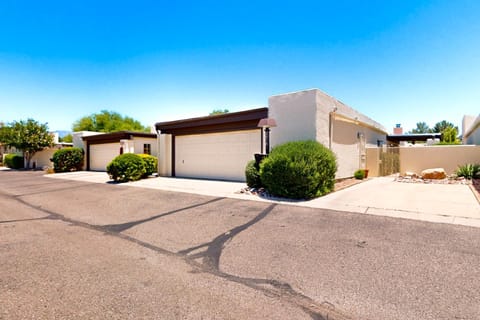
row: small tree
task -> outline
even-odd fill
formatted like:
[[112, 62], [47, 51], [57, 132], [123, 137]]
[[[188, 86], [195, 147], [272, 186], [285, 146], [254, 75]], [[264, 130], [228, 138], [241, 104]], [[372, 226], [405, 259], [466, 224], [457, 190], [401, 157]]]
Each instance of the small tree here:
[[209, 115], [211, 116], [214, 115], [219, 115], [229, 113], [229, 110], [227, 109], [215, 109], [211, 111]]
[[59, 140], [59, 142], [72, 143], [73, 141], [73, 137], [71, 133], [64, 136], [65, 137], [60, 137]]
[[[453, 123], [449, 122], [445, 120], [439, 122], [437, 122], [433, 128], [433, 132], [439, 133], [443, 133], [445, 129], [450, 128], [456, 128]], [[458, 131], [458, 128], [457, 129]]]
[[16, 121], [7, 126], [2, 127], [0, 131], [0, 139], [6, 146], [14, 147], [19, 150], [22, 150], [26, 163], [26, 169], [30, 168], [30, 162], [35, 153], [44, 149], [45, 148], [53, 146], [53, 136], [49, 133], [47, 124], [42, 124], [32, 119]]
[[417, 134], [427, 133], [431, 133], [432, 131], [429, 127], [426, 122], [419, 122], [416, 124], [416, 128], [412, 130], [412, 133]]
[[460, 144], [460, 140], [457, 138], [458, 134], [457, 128], [455, 127], [447, 127], [442, 133], [442, 140], [444, 143], [451, 144]]
[[75, 122], [72, 127], [72, 131], [92, 131], [105, 132], [126, 131], [149, 132], [150, 128], [142, 125], [139, 121], [127, 116], [123, 116], [117, 112], [102, 110], [101, 112], [96, 114], [92, 114], [88, 116], [83, 117]]

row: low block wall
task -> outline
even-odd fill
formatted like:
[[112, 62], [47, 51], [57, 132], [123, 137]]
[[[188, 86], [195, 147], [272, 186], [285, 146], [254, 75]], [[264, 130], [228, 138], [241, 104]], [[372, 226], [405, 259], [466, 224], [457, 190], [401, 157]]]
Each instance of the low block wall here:
[[480, 163], [480, 146], [470, 145], [453, 145], [449, 146], [436, 146], [414, 147], [400, 147], [400, 172], [404, 174], [407, 170], [419, 174], [423, 170], [430, 168], [444, 168], [448, 175], [455, 172], [458, 166], [470, 163]]
[[[454, 173], [459, 166], [469, 163], [480, 163], [480, 146], [472, 145], [450, 145], [448, 146], [430, 146], [408, 147], [399, 147], [399, 153], [400, 173], [403, 174], [408, 171], [419, 174], [424, 170], [430, 168], [444, 168], [449, 175]], [[367, 167], [369, 170], [369, 176], [378, 176], [382, 174], [379, 169], [380, 165], [380, 160], [381, 148], [367, 148]]]

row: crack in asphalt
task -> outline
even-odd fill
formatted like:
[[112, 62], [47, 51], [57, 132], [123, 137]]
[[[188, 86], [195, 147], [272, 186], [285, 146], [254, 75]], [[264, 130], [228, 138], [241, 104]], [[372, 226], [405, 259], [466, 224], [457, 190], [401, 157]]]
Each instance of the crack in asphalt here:
[[106, 230], [113, 232], [122, 232], [140, 224], [147, 222], [166, 216], [177, 213], [183, 211], [199, 207], [225, 199], [224, 197], [220, 197], [205, 202], [196, 204], [182, 208], [173, 210], [168, 212], [159, 214], [148, 218], [134, 221], [120, 224], [115, 224], [105, 225], [101, 226]]
[[45, 217], [34, 218], [22, 219], [12, 220], [8, 220], [0, 221], [0, 224], [11, 223], [24, 222], [33, 221], [44, 220], [49, 219], [49, 216], [45, 216]]
[[[227, 242], [231, 241], [236, 235], [262, 220], [278, 205], [274, 203], [270, 205], [251, 220], [216, 237], [212, 241], [177, 252], [170, 251], [127, 235], [122, 232], [136, 225], [176, 213], [225, 199], [226, 198], [218, 198], [202, 203], [167, 212], [145, 219], [122, 224], [104, 225], [95, 225], [66, 217], [60, 214], [30, 203], [16, 196], [10, 195], [0, 191], [6, 196], [34, 209], [49, 215], [41, 218], [17, 220], [19, 221], [52, 220], [59, 220], [80, 227], [104, 233], [136, 244], [161, 254], [181, 258], [198, 272], [208, 273], [226, 280], [237, 283], [262, 292], [267, 296], [281, 299], [299, 308], [307, 314], [314, 320], [347, 320], [352, 319], [341, 312], [328, 302], [318, 303], [311, 298], [297, 291], [290, 284], [278, 280], [242, 277], [226, 273], [220, 270], [219, 263], [221, 254]], [[203, 252], [189, 254], [201, 248], [207, 248]], [[196, 262], [198, 258], [202, 258], [202, 263]]]

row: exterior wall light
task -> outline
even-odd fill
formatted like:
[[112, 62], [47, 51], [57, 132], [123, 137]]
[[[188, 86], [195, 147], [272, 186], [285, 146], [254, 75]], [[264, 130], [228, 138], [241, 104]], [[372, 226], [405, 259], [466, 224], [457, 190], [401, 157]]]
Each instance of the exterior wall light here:
[[267, 155], [269, 154], [270, 150], [270, 129], [271, 127], [275, 127], [277, 126], [276, 121], [272, 118], [264, 118], [259, 121], [259, 122], [257, 126], [261, 128], [265, 131], [265, 151]]

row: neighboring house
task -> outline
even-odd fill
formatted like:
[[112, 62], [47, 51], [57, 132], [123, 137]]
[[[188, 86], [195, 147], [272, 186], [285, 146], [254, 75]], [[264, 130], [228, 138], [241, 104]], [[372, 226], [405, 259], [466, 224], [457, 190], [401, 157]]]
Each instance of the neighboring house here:
[[[34, 169], [37, 168], [53, 167], [53, 163], [49, 160], [53, 157], [53, 155], [56, 151], [65, 147], [71, 147], [73, 143], [67, 143], [59, 142], [58, 133], [52, 132], [51, 134], [54, 139], [54, 147], [49, 147], [35, 153], [31, 159], [30, 167]], [[0, 156], [4, 156], [5, 154], [14, 153], [23, 156], [23, 152], [13, 147], [9, 147], [0, 145]]]
[[387, 133], [385, 127], [355, 110], [338, 100], [317, 89], [311, 89], [302, 91], [273, 96], [269, 98], [269, 117], [276, 120], [277, 126], [271, 130], [271, 140], [273, 146], [290, 141], [311, 139], [319, 142], [330, 149], [336, 154], [338, 167], [336, 178], [352, 177], [356, 170], [366, 168], [366, 146], [380, 146], [385, 143]]
[[106, 166], [117, 156], [123, 153], [150, 154], [154, 156], [158, 156], [157, 147], [157, 134], [126, 131], [122, 131], [110, 133], [104, 133], [84, 131], [73, 134], [73, 138], [74, 146], [83, 148], [85, 152], [85, 166], [86, 170], [99, 171], [106, 171]]
[[465, 115], [462, 122], [462, 144], [480, 145], [480, 115], [476, 117], [474, 116]]
[[53, 156], [53, 154], [58, 150], [67, 147], [72, 147], [72, 143], [55, 143], [54, 147], [46, 148], [41, 151], [36, 152], [32, 158], [31, 161], [31, 168], [35, 169], [36, 168], [43, 168], [48, 167], [53, 168], [53, 163], [51, 160]]
[[174, 121], [157, 123], [156, 128], [159, 139], [159, 174], [163, 176], [187, 177], [245, 181], [244, 171], [247, 162], [254, 159], [254, 154], [264, 151], [264, 137], [262, 129], [258, 127], [258, 122], [265, 118], [273, 118], [278, 126], [271, 129], [271, 145], [274, 146], [288, 141], [305, 140], [316, 140], [332, 150], [337, 156], [338, 167], [337, 178], [352, 177], [355, 170], [366, 167], [366, 146], [381, 145], [386, 141], [386, 131], [384, 127], [362, 114], [317, 89], [301, 91], [269, 97], [269, 108], [263, 108], [212, 116]]

